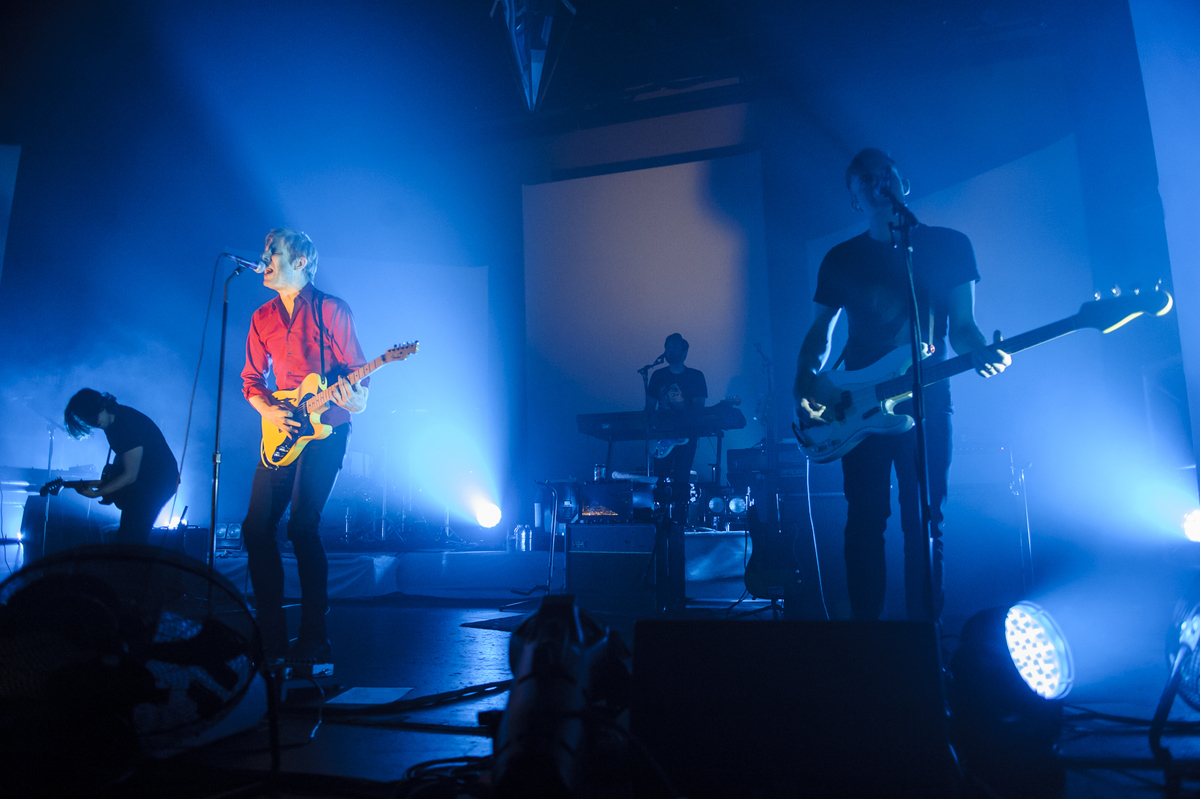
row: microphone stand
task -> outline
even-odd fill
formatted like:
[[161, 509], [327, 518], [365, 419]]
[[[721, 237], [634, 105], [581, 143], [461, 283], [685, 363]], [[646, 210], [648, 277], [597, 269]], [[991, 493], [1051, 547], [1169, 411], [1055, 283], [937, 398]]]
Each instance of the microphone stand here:
[[[46, 474], [46, 482], [53, 481], [53, 471], [52, 466], [56, 431], [68, 432], [64, 426], [34, 406], [28, 398], [22, 402], [27, 408], [45, 420], [47, 424], [48, 442], [48, 452]], [[47, 494], [42, 523], [42, 550], [39, 557], [45, 557], [48, 532], [51, 499], [53, 495]]]
[[220, 440], [225, 359], [229, 302], [229, 290], [231, 281], [248, 268], [253, 269], [253, 264], [238, 258], [232, 258], [238, 265], [224, 282], [222, 319], [220, 338], [214, 448], [212, 459], [213, 469], [208, 561], [210, 585], [213, 572], [215, 568], [215, 544], [218, 509], [219, 483], [221, 459]]
[[[913, 414], [916, 440], [916, 466], [919, 496], [919, 513], [924, 551], [925, 574], [924, 599], [926, 617], [936, 625], [933, 574], [931, 530], [931, 515], [927, 456], [926, 421], [920, 315], [913, 268], [911, 230], [919, 224], [912, 211], [889, 190], [888, 195], [899, 222], [889, 224], [893, 245], [903, 247], [909, 288], [911, 356]], [[899, 246], [896, 241], [898, 231], [900, 236]], [[933, 331], [929, 330], [929, 336], [932, 342]]]
[[[647, 402], [645, 416], [645, 437], [644, 435], [645, 449], [646, 475], [651, 477], [652, 473], [652, 465], [649, 444], [651, 436], [651, 417], [653, 406]], [[648, 397], [649, 372], [655, 366], [663, 362], [664, 358], [660, 357], [653, 362], [644, 366], [637, 370], [641, 376], [643, 381], [643, 397]]]

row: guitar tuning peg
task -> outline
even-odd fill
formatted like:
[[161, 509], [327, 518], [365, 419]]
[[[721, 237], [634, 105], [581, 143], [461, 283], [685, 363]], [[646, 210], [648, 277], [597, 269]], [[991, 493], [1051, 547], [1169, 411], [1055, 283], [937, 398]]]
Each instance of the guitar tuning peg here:
[[1119, 286], [1114, 284], [1113, 288], [1111, 290], [1112, 295], [1115, 297], [1121, 296], [1121, 290]]
[[1102, 295], [1100, 291], [1095, 291], [1093, 295], [1094, 299], [1094, 300], [1099, 301], [1102, 299]]

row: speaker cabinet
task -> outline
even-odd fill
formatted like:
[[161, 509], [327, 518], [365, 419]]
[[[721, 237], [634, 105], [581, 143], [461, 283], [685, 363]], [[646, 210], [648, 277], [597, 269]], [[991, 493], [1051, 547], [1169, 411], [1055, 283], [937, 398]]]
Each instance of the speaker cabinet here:
[[[689, 797], [894, 796], [955, 796], [957, 787], [948, 741], [935, 636], [932, 625], [916, 622], [835, 622], [641, 619], [635, 624], [631, 729], [681, 794]], [[652, 796], [655, 778], [647, 773], [644, 792]]]
[[209, 529], [193, 526], [185, 527], [157, 527], [152, 530], [148, 542], [151, 546], [160, 546], [186, 555], [197, 560], [207, 562], [208, 557], [210, 533]]
[[566, 591], [575, 596], [577, 605], [586, 610], [633, 615], [647, 615], [657, 610], [659, 580], [655, 552], [657, 529], [653, 524], [568, 524], [566, 535]]

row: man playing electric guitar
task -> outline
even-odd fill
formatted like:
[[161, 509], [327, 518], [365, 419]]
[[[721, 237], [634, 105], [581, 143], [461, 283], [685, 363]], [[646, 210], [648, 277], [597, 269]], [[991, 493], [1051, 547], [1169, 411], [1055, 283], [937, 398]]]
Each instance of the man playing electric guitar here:
[[[814, 300], [813, 322], [800, 350], [793, 393], [801, 426], [821, 423], [823, 415], [835, 413], [835, 398], [821, 396], [817, 373], [828, 358], [832, 331], [843, 309], [850, 329], [843, 357], [846, 369], [861, 369], [911, 341], [909, 285], [903, 249], [893, 243], [893, 227], [899, 220], [892, 200], [909, 194], [909, 186], [888, 154], [873, 148], [858, 152], [844, 175], [852, 208], [868, 216], [869, 230], [832, 248], [820, 265]], [[925, 389], [934, 618], [929, 619], [925, 601], [925, 546], [922, 539], [914, 430], [898, 435], [870, 435], [842, 457], [847, 516], [843, 549], [853, 618], [874, 621], [883, 613], [885, 594], [884, 534], [890, 511], [890, 482], [893, 466], [897, 474], [904, 536], [906, 604], [909, 619], [937, 621], [943, 604], [941, 527], [951, 452], [951, 401], [948, 382], [943, 381]], [[957, 353], [970, 352], [976, 371], [986, 378], [1002, 372], [1012, 359], [999, 348], [999, 332], [989, 346], [974, 317], [975, 283], [979, 277], [971, 244], [965, 235], [950, 229], [917, 225], [912, 231], [913, 265], [922, 342], [932, 351], [924, 364], [946, 359], [946, 337]], [[911, 414], [911, 400], [896, 406], [896, 413]]]
[[147, 544], [155, 519], [177, 488], [179, 475], [177, 463], [159, 427], [145, 415], [133, 408], [119, 405], [113, 395], [86, 388], [76, 392], [64, 410], [64, 421], [70, 435], [77, 440], [86, 437], [95, 427], [103, 430], [115, 457], [113, 464], [105, 468], [101, 480], [58, 484], [71, 487], [84, 496], [91, 498], [103, 497], [105, 502], [113, 502], [122, 512], [114, 543]]
[[[311, 282], [317, 268], [318, 252], [307, 234], [278, 228], [267, 235], [262, 260], [266, 265], [262, 283], [279, 294], [254, 312], [247, 341], [246, 362], [242, 372], [244, 396], [265, 421], [286, 432], [302, 427], [290, 408], [273, 396], [265, 375], [273, 373], [277, 390], [293, 390], [312, 372], [337, 380], [331, 395], [335, 404], [321, 414], [321, 422], [334, 428], [328, 437], [308, 442], [299, 457], [286, 466], [269, 467], [260, 461], [254, 476], [249, 506], [242, 528], [248, 557], [258, 619], [268, 657], [320, 662], [332, 656], [326, 629], [328, 562], [318, 531], [321, 514], [343, 461], [350, 429], [350, 414], [366, 410], [368, 378], [353, 386], [344, 377], [366, 363], [349, 307], [343, 300], [319, 292]], [[298, 638], [289, 652], [285, 613], [282, 609], [284, 574], [276, 537], [278, 523], [291, 504], [287, 534], [294, 547], [301, 587], [301, 617]]]

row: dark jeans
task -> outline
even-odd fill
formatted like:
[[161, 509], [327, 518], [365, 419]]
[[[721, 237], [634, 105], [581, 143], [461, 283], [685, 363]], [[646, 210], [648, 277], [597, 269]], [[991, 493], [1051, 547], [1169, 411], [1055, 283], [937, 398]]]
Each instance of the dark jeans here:
[[926, 422], [931, 524], [931, 558], [934, 619], [929, 619], [925, 604], [926, 574], [925, 548], [921, 528], [916, 463], [916, 431], [896, 436], [870, 436], [843, 457], [844, 493], [848, 504], [844, 543], [848, 588], [854, 619], [877, 620], [883, 613], [886, 588], [884, 535], [891, 510], [891, 472], [894, 465], [897, 478], [904, 542], [906, 610], [909, 619], [937, 621], [944, 603], [942, 523], [951, 455], [951, 415], [949, 411], [929, 412]]
[[[675, 446], [665, 458], [654, 459], [654, 474], [660, 478], [671, 478], [671, 506], [669, 516], [662, 522], [658, 550], [660, 554], [659, 584], [667, 587], [665, 605], [672, 609], [681, 609], [686, 603], [686, 589], [684, 533], [691, 493], [691, 470], [698, 442], [692, 438], [685, 444]], [[665, 562], [665, 574], [661, 566]], [[665, 558], [660, 556], [665, 552]]]
[[147, 545], [156, 518], [175, 491], [175, 486], [173, 482], [169, 488], [156, 488], [134, 496], [124, 501], [119, 526], [112, 540], [113, 543]]
[[653, 474], [661, 479], [669, 477], [672, 481], [671, 504], [671, 519], [681, 524], [686, 522], [691, 490], [691, 470], [698, 443], [692, 438], [685, 444], [677, 445], [663, 458], [655, 458], [653, 464]]
[[280, 519], [290, 503], [292, 509], [286, 531], [296, 557], [301, 589], [301, 620], [299, 634], [304, 641], [325, 641], [326, 631], [328, 561], [318, 532], [321, 515], [342, 464], [348, 440], [350, 424], [337, 426], [328, 438], [309, 442], [297, 460], [288, 466], [275, 469], [267, 468], [260, 462], [254, 474], [249, 507], [241, 530], [249, 558], [249, 571], [254, 591], [258, 621], [267, 654], [282, 654], [287, 648], [288, 637], [283, 607], [284, 572], [276, 535]]

